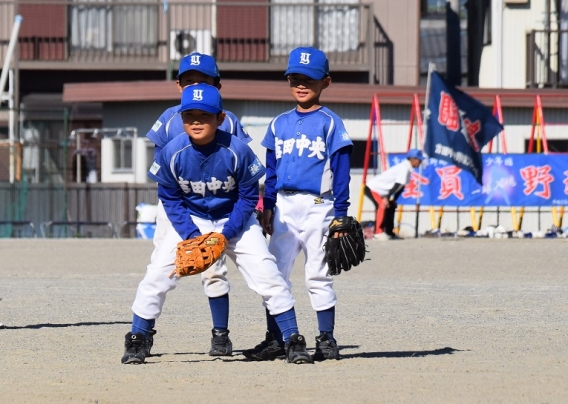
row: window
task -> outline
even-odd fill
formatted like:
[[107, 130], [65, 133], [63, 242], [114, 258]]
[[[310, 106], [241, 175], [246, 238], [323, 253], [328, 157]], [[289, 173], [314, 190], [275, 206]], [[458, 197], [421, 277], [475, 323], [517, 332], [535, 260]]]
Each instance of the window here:
[[119, 5], [95, 0], [79, 5], [70, 7], [70, 21], [71, 47], [78, 50], [91, 50], [111, 52], [117, 52], [130, 55], [141, 55], [154, 54], [156, 51], [159, 4], [154, 0], [139, 0], [139, 3], [154, 3], [149, 5], [135, 4]]
[[[554, 153], [568, 153], [568, 140], [564, 139], [548, 139], [547, 142], [549, 152]], [[525, 153], [529, 153], [528, 152], [530, 141], [529, 139], [525, 139]], [[536, 153], [537, 147], [537, 139], [533, 139], [533, 153]], [[542, 143], [544, 141], [541, 139], [540, 152], [544, 151]]]
[[112, 26], [112, 11], [110, 7], [99, 3], [92, 6], [71, 6], [70, 17], [71, 46], [74, 48], [103, 50], [112, 51], [112, 31], [110, 27]]
[[133, 152], [132, 147], [132, 138], [121, 138], [123, 137], [113, 139], [113, 170], [118, 171], [132, 171], [133, 168], [132, 163], [132, 156]]
[[[365, 154], [367, 145], [367, 140], [352, 140], [353, 144], [353, 149], [350, 158], [351, 165], [351, 169], [360, 169], [364, 167], [365, 158], [366, 158]], [[369, 159], [369, 169], [380, 166], [379, 162], [380, 154], [374, 154], [371, 150], [371, 155]]]
[[271, 17], [270, 23], [271, 35], [271, 55], [288, 55], [291, 50], [299, 46], [305, 46], [312, 45], [327, 53], [334, 52], [344, 52], [357, 50], [359, 45], [361, 17], [359, 0], [320, 0], [316, 3], [312, 0], [272, 0]]

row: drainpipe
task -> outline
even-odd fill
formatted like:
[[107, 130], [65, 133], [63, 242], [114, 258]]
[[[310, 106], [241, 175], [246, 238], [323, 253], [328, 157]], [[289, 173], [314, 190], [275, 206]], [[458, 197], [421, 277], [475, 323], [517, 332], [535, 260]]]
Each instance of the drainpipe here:
[[[9, 131], [9, 177], [10, 183], [15, 183], [15, 152], [14, 148], [15, 142], [15, 125], [14, 102], [14, 72], [10, 70], [10, 64], [14, 52], [21, 23], [23, 19], [21, 15], [16, 15], [12, 32], [2, 70], [0, 77], [0, 103], [7, 99], [9, 104], [9, 122], [10, 126]], [[6, 98], [4, 95], [4, 89], [10, 72], [10, 83], [8, 95]]]

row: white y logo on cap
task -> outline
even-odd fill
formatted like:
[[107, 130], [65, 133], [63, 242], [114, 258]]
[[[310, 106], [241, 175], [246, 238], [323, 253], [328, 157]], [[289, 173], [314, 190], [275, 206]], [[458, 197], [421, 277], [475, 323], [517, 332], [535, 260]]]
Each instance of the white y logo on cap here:
[[310, 55], [312, 54], [308, 53], [302, 52], [300, 56], [300, 63], [303, 64], [309, 64], [310, 62]]
[[191, 58], [191, 65], [200, 65], [200, 55], [192, 55]]
[[193, 100], [196, 101], [202, 101], [203, 99], [203, 90], [199, 89], [195, 89], [194, 91], [193, 89]]

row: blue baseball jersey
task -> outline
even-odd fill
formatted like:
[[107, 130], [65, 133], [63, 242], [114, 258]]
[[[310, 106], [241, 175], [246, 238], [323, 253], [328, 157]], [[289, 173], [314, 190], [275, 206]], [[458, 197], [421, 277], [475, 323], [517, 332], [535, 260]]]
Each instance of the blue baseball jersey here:
[[[330, 156], [341, 148], [353, 145], [341, 119], [326, 107], [322, 107], [317, 110], [305, 113], [300, 112], [295, 109], [286, 112], [276, 117], [270, 124], [261, 145], [275, 152], [276, 162], [276, 190], [287, 189], [301, 191], [319, 195], [332, 191], [333, 179]], [[344, 174], [349, 176], [349, 172]]]
[[[148, 173], [149, 177], [165, 188], [177, 191], [182, 203], [178, 208], [187, 210], [189, 214], [210, 220], [217, 220], [229, 217], [239, 199], [239, 187], [249, 187], [257, 182], [265, 174], [265, 168], [249, 146], [227, 132], [218, 130], [213, 144], [207, 146], [210, 150], [207, 157], [198, 151], [191, 142], [189, 136], [177, 136], [165, 146], [152, 165]], [[253, 200], [250, 211], [251, 215], [257, 200]]]
[[[181, 134], [185, 134], [182, 118], [179, 112], [180, 105], [175, 106], [167, 109], [158, 119], [146, 135], [157, 147], [162, 148], [171, 140]], [[218, 129], [230, 133], [246, 143], [250, 142], [252, 139], [244, 129], [235, 115], [232, 112], [224, 110], [226, 115], [225, 119]]]

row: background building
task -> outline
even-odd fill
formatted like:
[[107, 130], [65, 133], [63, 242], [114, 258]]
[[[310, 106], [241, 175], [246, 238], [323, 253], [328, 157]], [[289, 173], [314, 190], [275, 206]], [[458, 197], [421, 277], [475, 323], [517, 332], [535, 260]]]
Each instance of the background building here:
[[[148, 183], [144, 172], [151, 163], [152, 146], [143, 137], [163, 110], [177, 103], [179, 96], [174, 80], [180, 57], [195, 50], [215, 55], [222, 74], [223, 94], [228, 109], [236, 113], [254, 139], [252, 146], [259, 155], [264, 154], [259, 144], [268, 123], [275, 114], [293, 106], [283, 78], [288, 52], [298, 45], [313, 45], [325, 50], [330, 60], [333, 83], [324, 93], [323, 101], [343, 118], [356, 145], [352, 160], [352, 207], [357, 208], [365, 146], [369, 134], [371, 101], [377, 94], [381, 108], [384, 149], [388, 152], [404, 152], [408, 146], [410, 115], [414, 93], [423, 107], [428, 64], [434, 61], [438, 71], [445, 74], [455, 41], [448, 40], [447, 19], [452, 7], [459, 18], [459, 61], [462, 84], [481, 87], [463, 89], [492, 107], [498, 94], [502, 99], [509, 153], [526, 152], [536, 94], [542, 96], [549, 141], [555, 151], [567, 152], [568, 102], [566, 98], [566, 45], [568, 0], [523, 1], [519, 0], [433, 0], [311, 1], [255, 0], [216, 2], [139, 0], [135, 2], [105, 1], [0, 1], [0, 59], [4, 62], [15, 14], [23, 15], [15, 59], [5, 91], [11, 88], [16, 125], [11, 129], [7, 101], [0, 111], [0, 180], [7, 184], [0, 197], [10, 201], [0, 214], [5, 219], [33, 216], [32, 220], [105, 220], [110, 208], [95, 209], [116, 200], [105, 196], [95, 204], [86, 202], [97, 186], [118, 189], [139, 186], [150, 191], [121, 200], [115, 220], [133, 220], [137, 201], [152, 203], [154, 184]], [[53, 204], [63, 204], [61, 208], [45, 210], [20, 206], [21, 194], [15, 197], [13, 184], [24, 184], [30, 193], [35, 185], [61, 186], [61, 196], [53, 197]], [[75, 197], [67, 197], [69, 189], [77, 189]]]

